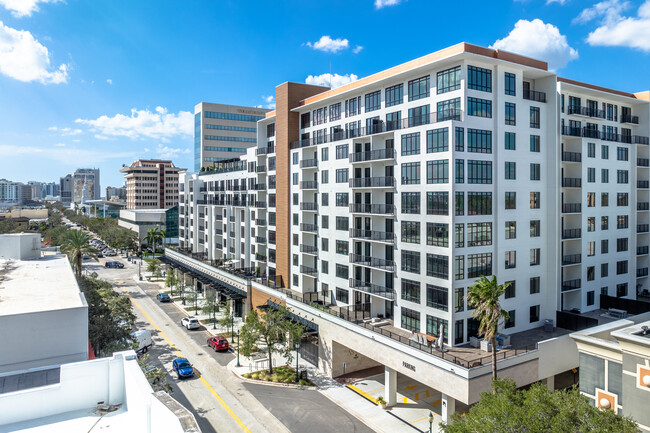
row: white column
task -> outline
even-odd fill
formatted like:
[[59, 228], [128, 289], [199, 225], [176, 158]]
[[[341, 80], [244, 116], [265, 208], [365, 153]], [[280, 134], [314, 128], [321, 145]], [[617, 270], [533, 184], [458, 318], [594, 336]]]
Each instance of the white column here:
[[546, 385], [549, 390], [554, 391], [555, 383], [555, 376], [551, 376], [546, 379]]
[[451, 421], [451, 417], [455, 411], [455, 399], [445, 394], [442, 394], [442, 411], [441, 415], [443, 423], [447, 424]]
[[394, 406], [396, 403], [397, 374], [395, 370], [385, 366], [385, 389], [386, 395], [385, 399], [388, 406]]

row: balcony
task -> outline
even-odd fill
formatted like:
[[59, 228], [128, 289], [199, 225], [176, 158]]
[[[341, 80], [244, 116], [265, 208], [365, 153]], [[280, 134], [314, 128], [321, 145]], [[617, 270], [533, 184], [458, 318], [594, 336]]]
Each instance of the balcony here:
[[318, 165], [318, 160], [316, 159], [305, 159], [300, 161], [300, 168], [316, 168]]
[[308, 254], [312, 254], [314, 255], [318, 254], [318, 247], [315, 245], [311, 245], [301, 244], [300, 247], [300, 252]]
[[299, 187], [300, 185], [300, 189], [308, 190], [317, 189], [317, 181], [313, 180], [315, 181], [301, 181]]
[[582, 136], [582, 132], [580, 128], [575, 127], [563, 126], [562, 129], [562, 135], [580, 137]]
[[275, 152], [275, 150], [274, 146], [269, 146], [265, 147], [260, 147], [256, 149], [256, 155], [264, 155]]
[[262, 191], [266, 191], [266, 184], [262, 183], [261, 184], [257, 184], [252, 187], [252, 190]]
[[257, 226], [265, 226], [267, 225], [267, 221], [264, 219], [256, 219], [255, 222]]
[[300, 230], [302, 231], [316, 233], [318, 232], [318, 225], [316, 224], [301, 223], [300, 226]]
[[605, 117], [605, 111], [593, 108], [580, 106], [573, 106], [569, 105], [568, 108], [568, 115], [578, 115], [588, 117], [594, 117], [604, 119]]
[[581, 254], [572, 254], [570, 255], [564, 255], [562, 258], [562, 266], [579, 264], [581, 263]]
[[349, 205], [349, 212], [352, 213], [370, 214], [383, 215], [393, 215], [395, 211], [395, 206], [391, 204], [367, 204], [355, 203]]
[[229, 237], [232, 238], [236, 237], [235, 236], [235, 232], [234, 231], [230, 231], [229, 233]]
[[362, 239], [367, 240], [382, 242], [391, 243], [395, 243], [395, 233], [391, 232], [376, 231], [370, 230], [354, 229], [350, 229], [349, 234], [350, 238]]
[[639, 118], [638, 116], [626, 115], [621, 115], [621, 123], [626, 123], [638, 125], [639, 123]]
[[360, 265], [369, 267], [385, 271], [391, 272], [395, 272], [395, 262], [392, 260], [388, 260], [355, 254], [349, 254], [349, 262], [356, 265]]
[[318, 270], [315, 268], [310, 267], [303, 265], [301, 265], [300, 268], [300, 272], [303, 274], [316, 278], [318, 274]]
[[264, 201], [256, 201], [255, 203], [255, 207], [258, 208], [265, 208], [267, 207], [267, 203]]
[[581, 178], [562, 178], [562, 187], [567, 188], [581, 188]]
[[638, 224], [637, 227], [637, 233], [648, 233], [650, 230], [650, 225], [648, 224]]
[[643, 267], [645, 268], [637, 268], [636, 275], [637, 278], [643, 277], [647, 277], [648, 275], [648, 267]]
[[223, 235], [223, 230], [219, 228], [216, 228], [215, 230], [215, 234], [218, 235]]
[[650, 159], [644, 158], [637, 158], [637, 166], [642, 167], [649, 167], [650, 165]]
[[221, 221], [223, 220], [223, 216], [224, 215], [218, 214], [214, 216], [216, 222], [217, 221]]
[[266, 244], [267, 242], [267, 241], [266, 237], [260, 236], [256, 236], [255, 239], [256, 243], [261, 244]]
[[571, 290], [580, 289], [581, 287], [581, 279], [576, 279], [572, 280], [562, 281], [562, 292]]
[[596, 129], [583, 127], [584, 128], [566, 126], [562, 126], [562, 135], [566, 136], [583, 137], [630, 144], [642, 144], [649, 145], [649, 139], [647, 136], [643, 136], [624, 134], [616, 134], [612, 132], [603, 132]]
[[263, 254], [256, 253], [255, 255], [255, 259], [260, 262], [267, 262], [267, 258], [266, 255], [261, 255]]
[[317, 211], [318, 209], [318, 204], [315, 202], [301, 202], [300, 205], [300, 210], [309, 211]]
[[638, 202], [637, 205], [637, 210], [642, 211], [646, 210], [650, 210], [650, 203], [648, 202]]
[[581, 238], [581, 231], [580, 227], [575, 229], [564, 229], [562, 232], [562, 239], [565, 240], [573, 239], [577, 239]]
[[258, 165], [255, 170], [256, 173], [266, 173], [266, 166], [264, 165]]
[[349, 155], [349, 163], [357, 163], [375, 161], [393, 159], [396, 157], [396, 150], [393, 148], [389, 148], [385, 149], [381, 149], [370, 151], [359, 152], [353, 153]]
[[639, 188], [646, 189], [650, 187], [650, 181], [646, 180], [638, 180], [637, 183], [637, 188]]
[[394, 188], [396, 183], [395, 178], [396, 177], [390, 176], [386, 177], [375, 177], [357, 178], [353, 178], [349, 179], [349, 186], [352, 188]]
[[545, 92], [530, 90], [524, 90], [523, 93], [523, 99], [538, 102], [546, 103], [546, 94]]
[[382, 286], [350, 278], [349, 281], [349, 287], [355, 290], [363, 291], [363, 292], [375, 295], [391, 300], [395, 300], [395, 293], [392, 289]]
[[581, 162], [581, 153], [579, 152], [562, 152], [562, 161], [565, 162]]
[[565, 213], [581, 213], [581, 203], [566, 203], [562, 204], [562, 212]]
[[637, 253], [636, 251], [637, 256], [642, 255], [648, 255], [649, 251], [649, 246], [638, 246], [637, 249]]

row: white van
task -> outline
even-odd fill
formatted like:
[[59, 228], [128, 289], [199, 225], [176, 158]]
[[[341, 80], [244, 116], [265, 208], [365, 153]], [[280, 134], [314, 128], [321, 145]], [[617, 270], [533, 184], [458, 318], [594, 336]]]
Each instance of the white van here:
[[146, 353], [152, 345], [151, 330], [139, 330], [134, 332], [130, 334], [134, 341], [137, 343], [136, 352], [141, 353]]

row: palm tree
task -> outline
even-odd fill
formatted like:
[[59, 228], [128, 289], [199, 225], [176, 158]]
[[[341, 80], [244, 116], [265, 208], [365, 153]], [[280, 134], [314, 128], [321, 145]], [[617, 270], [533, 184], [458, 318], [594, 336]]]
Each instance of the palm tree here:
[[156, 241], [161, 238], [159, 237], [161, 236], [159, 227], [155, 227], [157, 228], [147, 230], [149, 231], [146, 238], [148, 243], [152, 245], [152, 249], [153, 257], [155, 257], [155, 247]]
[[495, 275], [490, 279], [483, 276], [468, 288], [467, 299], [468, 305], [476, 308], [471, 315], [479, 321], [479, 334], [492, 343], [492, 373], [493, 379], [497, 378], [496, 336], [498, 332], [500, 321], [509, 319], [509, 313], [501, 308], [499, 299], [505, 292], [510, 283], [499, 285]]
[[97, 250], [89, 244], [91, 237], [80, 230], [70, 230], [66, 232], [64, 240], [61, 246], [61, 251], [67, 254], [72, 264], [76, 271], [77, 277], [81, 277], [83, 255], [87, 255], [96, 258]]
[[161, 230], [163, 229], [159, 230], [160, 238], [158, 239], [162, 240], [162, 241], [163, 251], [165, 247], [165, 242], [166, 234], [165, 230]]

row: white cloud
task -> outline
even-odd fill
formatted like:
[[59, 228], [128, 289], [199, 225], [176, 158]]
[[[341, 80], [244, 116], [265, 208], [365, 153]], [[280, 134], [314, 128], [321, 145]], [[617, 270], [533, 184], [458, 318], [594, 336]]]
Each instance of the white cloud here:
[[401, 1], [402, 0], [375, 0], [374, 4], [376, 9], [382, 9], [383, 7], [390, 6], [398, 5]]
[[[266, 104], [265, 108], [270, 109], [274, 109], [276, 108], [275, 97], [272, 95], [268, 96], [262, 96], [263, 101], [264, 100]], [[258, 108], [262, 108], [261, 104]]]
[[49, 50], [43, 45], [28, 31], [14, 29], [6, 26], [0, 20], [0, 73], [20, 81], [27, 82], [37, 81], [43, 84], [53, 84], [66, 83], [68, 79], [68, 65], [62, 63], [56, 70], [51, 70]]
[[362, 51], [364, 47], [359, 45], [358, 45], [354, 48], [353, 48], [352, 52], [355, 54], [357, 54]]
[[[612, 1], [599, 3], [592, 8], [584, 10], [576, 20], [583, 22], [588, 21], [597, 17], [601, 17], [600, 25], [594, 30], [590, 32], [586, 40], [591, 46], [617, 46], [633, 48], [641, 50], [645, 52], [650, 52], [650, 0], [646, 0], [639, 8], [636, 17], [624, 17], [620, 13], [627, 8], [628, 2], [621, 3], [616, 0]], [[604, 3], [608, 4], [603, 6]]]
[[0, 0], [0, 5], [11, 12], [13, 16], [18, 17], [31, 16], [33, 12], [37, 12], [39, 10], [38, 3], [55, 3], [61, 0]]
[[80, 129], [74, 129], [67, 127], [63, 128], [59, 128], [55, 126], [53, 126], [48, 128], [48, 130], [56, 132], [59, 132], [61, 136], [72, 136], [81, 134], [84, 132]]
[[548, 5], [553, 3], [557, 3], [561, 5], [562, 5], [566, 4], [568, 0], [547, 0], [546, 3]]
[[306, 78], [305, 83], [313, 85], [328, 87], [336, 88], [357, 80], [358, 76], [354, 74], [346, 74], [344, 75], [325, 73], [320, 75], [310, 75]]
[[116, 152], [110, 149], [105, 151], [81, 149], [56, 146], [56, 148], [42, 148], [30, 146], [12, 145], [0, 145], [0, 154], [7, 158], [20, 157], [24, 155], [28, 155], [32, 158], [43, 158], [53, 160], [63, 165], [70, 166], [78, 166], [81, 160], [94, 164], [107, 160], [116, 159], [128, 159], [137, 157], [135, 152]]
[[538, 18], [531, 21], [521, 20], [516, 23], [514, 28], [507, 37], [495, 41], [491, 48], [503, 50], [545, 61], [549, 63], [549, 69], [556, 70], [565, 66], [570, 61], [578, 58], [578, 51], [568, 45], [566, 36], [561, 34], [558, 28], [551, 24], [546, 24]]
[[621, 12], [629, 8], [630, 3], [626, 1], [614, 0], [607, 0], [594, 4], [591, 8], [587, 8], [581, 11], [581, 12], [573, 21], [573, 23], [586, 23], [598, 17], [605, 17], [606, 20], [611, 20], [620, 17]]
[[54, 146], [57, 147], [63, 147], [67, 145], [64, 143], [55, 143]]
[[349, 41], [346, 39], [333, 39], [328, 35], [324, 35], [317, 41], [313, 43], [311, 42], [306, 42], [306, 45], [313, 49], [322, 51], [327, 52], [336, 53], [349, 47]]
[[127, 137], [133, 139], [151, 138], [166, 141], [172, 137], [181, 136], [193, 136], [193, 129], [194, 115], [186, 111], [180, 111], [176, 113], [168, 113], [166, 108], [158, 106], [154, 111], [132, 109], [130, 115], [117, 114], [112, 117], [104, 115], [96, 119], [75, 119], [77, 123], [89, 126], [91, 132], [97, 133], [96, 138], [105, 139], [112, 137]]
[[113, 83], [112, 79], [107, 79], [106, 82], [110, 85], [114, 84]]
[[163, 146], [162, 144], [158, 144], [156, 152], [161, 159], [173, 159], [177, 157], [182, 154], [190, 154], [190, 149], [184, 148], [186, 149], [176, 148], [171, 148], [167, 146]]

